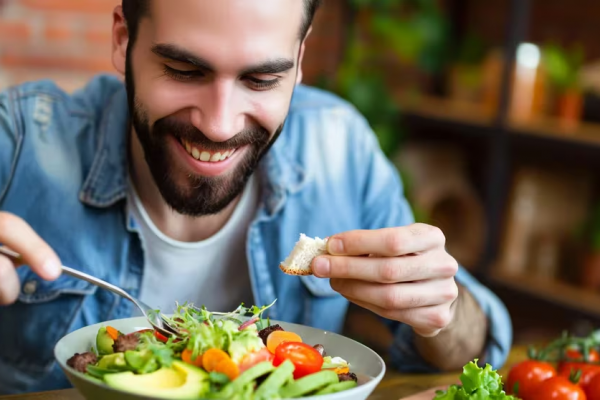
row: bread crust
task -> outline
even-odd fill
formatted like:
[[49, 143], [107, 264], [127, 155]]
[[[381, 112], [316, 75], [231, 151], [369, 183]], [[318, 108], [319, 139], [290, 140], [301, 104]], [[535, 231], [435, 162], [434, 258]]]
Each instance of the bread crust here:
[[286, 267], [282, 264], [280, 262], [279, 266], [281, 270], [285, 273], [289, 275], [302, 276], [306, 276], [313, 275], [312, 270], [303, 270], [293, 269]]

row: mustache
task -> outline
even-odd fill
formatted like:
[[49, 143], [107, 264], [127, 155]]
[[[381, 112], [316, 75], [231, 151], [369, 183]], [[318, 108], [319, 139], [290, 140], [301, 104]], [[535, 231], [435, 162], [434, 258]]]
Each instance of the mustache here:
[[270, 134], [266, 129], [259, 127], [245, 129], [226, 141], [219, 142], [215, 142], [210, 139], [202, 132], [192, 125], [175, 119], [170, 117], [166, 117], [155, 122], [153, 129], [154, 133], [162, 136], [171, 135], [175, 137], [200, 146], [204, 149], [214, 152], [247, 146], [263, 145], [269, 142]]

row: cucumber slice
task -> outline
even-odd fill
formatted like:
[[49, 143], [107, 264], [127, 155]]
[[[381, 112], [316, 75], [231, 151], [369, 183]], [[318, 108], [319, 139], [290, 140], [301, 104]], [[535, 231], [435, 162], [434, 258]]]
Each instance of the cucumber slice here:
[[246, 386], [252, 383], [253, 384], [256, 379], [264, 375], [272, 372], [275, 368], [270, 361], [266, 361], [257, 364], [245, 371], [234, 380], [223, 387], [219, 393], [215, 394], [214, 398], [231, 398], [244, 390]]
[[330, 394], [334, 393], [339, 392], [353, 388], [358, 385], [355, 381], [351, 380], [349, 381], [345, 381], [331, 384], [316, 392], [315, 395], [321, 395]]
[[300, 397], [306, 394], [322, 388], [329, 385], [340, 382], [336, 373], [330, 370], [321, 370], [321, 371], [308, 375], [297, 380], [292, 383], [285, 386], [279, 391], [282, 398], [293, 398]]
[[261, 399], [268, 395], [273, 393], [277, 393], [288, 381], [293, 380], [293, 372], [295, 368], [293, 363], [289, 360], [286, 360], [273, 371], [267, 378], [258, 388], [255, 393], [255, 399]]

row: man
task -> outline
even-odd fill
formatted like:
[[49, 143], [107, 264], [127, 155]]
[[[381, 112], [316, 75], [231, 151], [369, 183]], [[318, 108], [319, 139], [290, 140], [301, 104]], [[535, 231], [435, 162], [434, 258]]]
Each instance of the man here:
[[[126, 82], [102, 75], [78, 92], [69, 96], [47, 81], [28, 83], [0, 94], [0, 242], [21, 254], [23, 261], [0, 259], [0, 371], [0, 393], [56, 389], [69, 385], [53, 361], [53, 345], [66, 333], [93, 323], [132, 316], [132, 303], [59, 272], [61, 263], [109, 281], [155, 307], [170, 312], [177, 301], [204, 304], [211, 310], [232, 309], [240, 303], [266, 305], [277, 299], [269, 317], [340, 332], [350, 301], [375, 313], [386, 323], [394, 339], [389, 349], [393, 366], [404, 371], [456, 370], [475, 357], [499, 367], [505, 360], [511, 344], [511, 322], [501, 301], [467, 274], [444, 249], [444, 235], [435, 227], [414, 223], [395, 169], [382, 154], [367, 123], [350, 105], [330, 94], [301, 85], [301, 63], [317, 0], [208, 1], [125, 0], [114, 12], [112, 61]], [[314, 277], [286, 276], [278, 267], [301, 234], [329, 238], [329, 254], [313, 262]]]

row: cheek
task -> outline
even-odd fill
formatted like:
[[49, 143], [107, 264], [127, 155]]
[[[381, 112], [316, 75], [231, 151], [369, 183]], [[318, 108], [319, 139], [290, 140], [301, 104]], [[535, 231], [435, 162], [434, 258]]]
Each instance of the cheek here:
[[199, 92], [198, 88], [191, 85], [186, 85], [175, 82], [163, 75], [161, 69], [138, 74], [136, 85], [136, 95], [147, 111], [151, 124], [162, 118], [172, 115], [194, 106], [194, 100], [198, 100]]
[[251, 109], [251, 117], [261, 126], [265, 128], [270, 132], [273, 132], [282, 124], [288, 113], [294, 85], [290, 85], [290, 87], [286, 87], [282, 84], [280, 87], [268, 92], [251, 93], [249, 96], [251, 98], [249, 102]]

